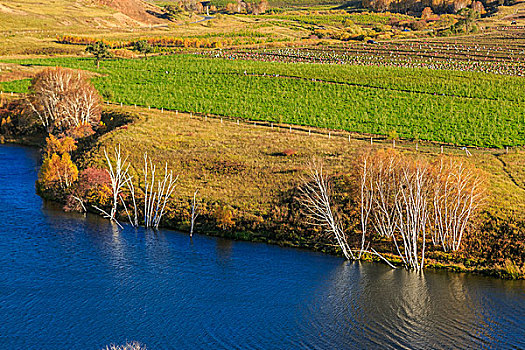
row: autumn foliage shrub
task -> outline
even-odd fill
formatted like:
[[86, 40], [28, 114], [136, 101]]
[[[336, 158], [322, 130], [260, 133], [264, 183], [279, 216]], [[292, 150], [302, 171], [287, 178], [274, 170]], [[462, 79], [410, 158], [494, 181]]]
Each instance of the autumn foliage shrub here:
[[110, 179], [109, 174], [106, 170], [92, 167], [88, 167], [80, 172], [77, 183], [68, 196], [64, 208], [67, 211], [82, 211], [83, 209], [79, 199], [82, 201], [84, 206], [90, 206], [94, 205], [101, 206], [109, 206], [112, 193], [110, 187]]
[[228, 206], [218, 206], [215, 210], [213, 216], [214, 217], [216, 222], [216, 226], [220, 228], [220, 229], [227, 230], [232, 229], [235, 225], [233, 210]]
[[34, 118], [31, 118], [30, 113], [27, 113], [28, 107], [24, 100], [20, 99], [14, 99], [16, 100], [4, 101], [0, 101], [0, 134], [5, 135], [23, 135], [27, 136], [38, 133], [40, 132], [39, 124], [35, 122]]
[[[75, 140], [85, 138], [90, 136], [94, 134], [95, 132], [93, 129], [92, 125], [88, 124], [80, 124], [80, 125], [69, 128], [65, 133], [66, 136], [75, 139]], [[103, 125], [100, 121], [97, 126], [99, 127], [103, 126]]]
[[285, 156], [292, 156], [296, 154], [297, 153], [296, 150], [292, 149], [287, 149], [283, 151], [282, 150], [282, 155]]
[[70, 153], [77, 149], [76, 141], [70, 137], [56, 137], [51, 134], [46, 139], [46, 144], [44, 148], [44, 158], [42, 166], [39, 173], [38, 182], [38, 187], [43, 190], [66, 190], [76, 182], [78, 178], [78, 169], [71, 159]]

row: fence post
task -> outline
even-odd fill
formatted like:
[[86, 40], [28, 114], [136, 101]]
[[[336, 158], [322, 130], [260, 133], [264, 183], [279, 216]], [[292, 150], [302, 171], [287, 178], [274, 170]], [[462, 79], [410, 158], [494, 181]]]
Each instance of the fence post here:
[[237, 120], [237, 125], [239, 125], [239, 120]]
[[220, 119], [221, 125], [223, 122], [223, 118]]
[[331, 137], [331, 133], [329, 130], [328, 136], [329, 140]]
[[370, 141], [370, 145], [373, 145], [373, 139], [371, 136]]
[[351, 134], [349, 134], [348, 136], [348, 140], [350, 143], [351, 139]]
[[310, 137], [311, 133], [311, 129], [308, 130], [308, 134]]
[[443, 154], [443, 145], [441, 145], [440, 149], [440, 153]]
[[289, 127], [289, 131], [291, 134], [292, 130], [292, 127], [290, 125]]

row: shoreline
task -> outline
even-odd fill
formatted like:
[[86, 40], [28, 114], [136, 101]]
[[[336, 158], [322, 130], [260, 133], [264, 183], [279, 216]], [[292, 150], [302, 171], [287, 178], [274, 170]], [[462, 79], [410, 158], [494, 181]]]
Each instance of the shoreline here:
[[[284, 247], [303, 249], [342, 257], [341, 252], [334, 248], [324, 239], [319, 240], [312, 236], [303, 237], [299, 234], [304, 231], [304, 227], [291, 228], [292, 232], [290, 236], [279, 239], [274, 238], [280, 236], [275, 234], [275, 230], [259, 230], [255, 231], [231, 228], [227, 230], [218, 228], [208, 213], [201, 222], [197, 224], [196, 232], [203, 235], [234, 240], [269, 244]], [[425, 265], [425, 269], [442, 270], [465, 273], [471, 273], [505, 279], [525, 279], [525, 274], [514, 274], [505, 267], [492, 264], [483, 264], [475, 266], [467, 266], [463, 263], [453, 260], [462, 259], [461, 256], [450, 256], [444, 259], [434, 259], [430, 250]], [[160, 227], [181, 232], [189, 232], [185, 217], [180, 210], [175, 210], [175, 214], [170, 216], [168, 220]], [[41, 138], [13, 137], [3, 141], [6, 143], [34, 147], [42, 147]], [[46, 200], [50, 200], [60, 205], [64, 205], [64, 201], [59, 199], [60, 194], [54, 193], [41, 193], [37, 190], [37, 194]], [[75, 158], [88, 158], [83, 161], [88, 163], [93, 161], [93, 156], [88, 149], [79, 154]], [[375, 256], [366, 254], [362, 260], [385, 263]], [[395, 255], [388, 255], [388, 250], [377, 249], [383, 254], [395, 262]], [[278, 227], [279, 222], [266, 222], [266, 227], [273, 228]], [[127, 128], [121, 128], [114, 129], [120, 133], [126, 133]], [[121, 223], [127, 223], [126, 217], [121, 217]], [[113, 132], [109, 132], [101, 136], [102, 139]], [[132, 122], [126, 126], [132, 127], [135, 123]], [[459, 252], [455, 255], [465, 254], [463, 252]], [[100, 215], [91, 210], [92, 214]], [[295, 236], [295, 240], [289, 238]], [[469, 259], [462, 258], [468, 262]]]
[[[401, 139], [394, 143], [383, 136], [358, 133], [350, 133], [337, 130], [299, 125], [270, 123], [262, 121], [238, 119], [212, 115], [106, 103], [103, 107], [107, 127], [86, 140], [80, 140], [78, 151], [71, 153], [80, 170], [92, 166], [104, 168], [105, 161], [100, 149], [126, 142], [130, 153], [134, 158], [140, 150], [155, 155], [155, 149], [160, 149], [167, 161], [174, 157], [193, 164], [180, 168], [180, 175], [189, 172], [184, 186], [209, 186], [210, 180], [213, 188], [207, 212], [201, 217], [204, 235], [311, 250], [338, 256], [342, 255], [338, 249], [334, 249], [326, 238], [319, 237], [319, 232], [297, 220], [297, 213], [290, 214], [290, 210], [299, 210], [290, 203], [294, 194], [290, 193], [297, 185], [297, 176], [305, 171], [301, 164], [310, 156], [335, 157], [331, 165], [334, 175], [345, 174], [345, 167], [360, 148], [395, 148], [402, 152], [430, 158], [440, 153], [440, 146], [434, 142]], [[463, 250], [452, 254], [429, 250], [424, 268], [479, 274], [507, 279], [525, 279], [525, 271], [509, 259], [500, 260], [496, 265]], [[163, 224], [164, 228], [185, 232], [189, 231], [187, 206], [183, 202], [194, 193], [183, 193], [178, 197], [174, 206]], [[489, 160], [503, 166], [503, 175], [510, 178], [511, 186], [520, 187], [501, 158], [509, 155], [505, 150], [473, 147], [471, 161], [485, 163]], [[0, 135], [0, 142], [42, 148], [45, 143], [45, 135], [36, 133], [29, 136], [11, 135], [7, 137]], [[219, 227], [213, 209], [222, 208], [232, 212], [232, 226]], [[512, 202], [512, 198], [504, 199], [510, 188], [493, 200], [492, 206], [496, 213], [501, 212]], [[441, 153], [468, 158], [460, 147], [442, 144]], [[36, 192], [42, 197], [65, 205], [65, 195], [60, 193], [42, 193]], [[272, 215], [273, 208], [293, 216], [286, 219]], [[231, 192], [230, 186], [241, 187], [252, 192], [247, 196], [243, 191]], [[275, 177], [276, 185], [266, 178], [262, 188], [257, 181], [269, 176]], [[273, 168], [265, 176], [257, 168], [262, 166]], [[379, 252], [388, 256], [390, 249], [384, 247], [376, 247]], [[384, 262], [376, 256], [368, 255], [364, 260]], [[522, 147], [516, 147], [510, 154], [522, 154]], [[166, 139], [154, 140], [163, 132], [167, 132]], [[187, 153], [187, 157], [180, 157], [180, 152]], [[355, 229], [349, 231], [352, 236], [356, 235]], [[202, 143], [211, 143], [204, 149]], [[369, 140], [375, 136], [373, 146]], [[253, 199], [262, 195], [262, 200]], [[257, 158], [264, 158], [261, 163]], [[98, 206], [102, 203], [91, 203]]]

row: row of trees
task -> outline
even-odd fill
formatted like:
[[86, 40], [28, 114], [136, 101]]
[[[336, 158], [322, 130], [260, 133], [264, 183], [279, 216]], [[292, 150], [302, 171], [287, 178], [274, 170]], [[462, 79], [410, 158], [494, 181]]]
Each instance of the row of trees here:
[[[174, 4], [169, 4], [164, 7], [169, 19], [172, 20], [176, 18], [176, 15], [185, 12], [204, 13], [205, 9], [200, 1], [192, 0], [183, 0], [185, 1], [180, 1]], [[218, 12], [216, 6], [211, 5], [209, 9], [212, 13]]]
[[[237, 0], [234, 2], [228, 3], [225, 7], [226, 12], [233, 14], [234, 13], [245, 13], [257, 15], [265, 13], [269, 6], [267, 0], [262, 0], [250, 2], [241, 0]], [[175, 19], [178, 14], [185, 12], [204, 13], [205, 9], [200, 1], [194, 0], [182, 0], [176, 3], [163, 6], [166, 12], [171, 20]], [[217, 7], [212, 5], [209, 9], [212, 13], [217, 12]]]
[[360, 259], [365, 252], [381, 256], [370, 245], [371, 237], [375, 235], [389, 240], [398, 257], [406, 267], [421, 270], [424, 265], [426, 244], [429, 239], [445, 251], [456, 251], [460, 249], [461, 242], [484, 198], [483, 182], [477, 172], [458, 159], [441, 157], [433, 163], [408, 157], [394, 151], [382, 150], [362, 157], [355, 168], [353, 176], [355, 187], [353, 202], [359, 210], [360, 231], [359, 244], [352, 246], [353, 239], [346, 231], [334, 201], [330, 179], [323, 172], [322, 165], [318, 162], [311, 162], [309, 176], [302, 187], [300, 200], [307, 216], [313, 224], [321, 226], [335, 240], [347, 259]]
[[[57, 67], [55, 68], [47, 68], [35, 75], [30, 86], [30, 93], [26, 96], [24, 109], [35, 118], [48, 135], [43, 155], [43, 163], [39, 172], [38, 187], [40, 192], [49, 192], [53, 193], [66, 192], [81, 178], [85, 178], [79, 171], [70, 154], [77, 149], [77, 140], [94, 134], [96, 128], [101, 127], [101, 97], [83, 72]], [[71, 193], [69, 200], [74, 203], [80, 198], [75, 193]]]
[[486, 12], [482, 2], [473, 0], [362, 0], [363, 7], [371, 9], [375, 11], [382, 12], [388, 11], [393, 12], [399, 12], [403, 13], [410, 12], [414, 12], [423, 13], [423, 11], [428, 12], [430, 10], [437, 14], [448, 13], [457, 13], [461, 10], [467, 8], [471, 8], [475, 11], [479, 12], [481, 14]]

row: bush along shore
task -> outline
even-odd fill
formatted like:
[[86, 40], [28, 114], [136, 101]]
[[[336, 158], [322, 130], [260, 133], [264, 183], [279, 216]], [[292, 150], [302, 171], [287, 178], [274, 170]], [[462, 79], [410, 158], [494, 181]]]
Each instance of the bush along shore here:
[[[6, 102], [2, 114], [2, 133], [6, 140], [19, 140], [22, 134], [44, 139], [43, 162], [36, 190], [43, 197], [62, 203], [65, 210], [97, 213], [107, 217], [118, 225], [142, 225], [155, 229], [162, 227], [223, 237], [311, 249], [354, 259], [385, 261], [394, 266], [418, 269], [423, 267], [482, 273], [505, 278], [524, 278], [525, 223], [521, 203], [509, 206], [502, 196], [518, 191], [519, 172], [515, 172], [514, 183], [502, 178], [496, 165], [501, 161], [491, 153], [481, 153], [474, 157], [444, 156], [431, 145], [422, 145], [416, 152], [399, 146], [395, 149], [384, 149], [385, 145], [371, 145], [359, 140], [338, 140], [280, 129], [266, 128], [179, 113], [144, 110], [138, 116], [131, 113], [132, 107], [101, 110], [97, 93], [83, 85], [87, 80], [81, 76], [72, 91], [62, 92], [65, 97], [82, 91], [83, 104], [94, 100], [93, 107], [73, 118], [60, 120], [60, 111], [69, 116], [75, 108], [57, 107], [56, 116], [45, 115], [38, 93], [38, 84], [49, 86], [45, 74], [74, 74], [69, 70], [52, 69], [34, 78], [32, 92], [21, 103]], [[523, 157], [520, 153], [501, 156], [509, 169], [518, 168]], [[462, 217], [445, 216], [453, 200], [461, 202]], [[451, 196], [458, 190], [453, 180], [462, 178], [464, 196]], [[422, 203], [415, 209], [406, 198], [411, 198]], [[483, 165], [487, 171], [481, 172], [478, 167]]]

